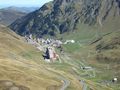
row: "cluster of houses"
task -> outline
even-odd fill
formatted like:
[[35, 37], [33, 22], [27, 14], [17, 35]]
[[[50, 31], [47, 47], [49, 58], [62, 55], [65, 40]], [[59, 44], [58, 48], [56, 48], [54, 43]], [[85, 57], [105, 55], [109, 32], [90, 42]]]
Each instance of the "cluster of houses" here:
[[44, 44], [56, 47], [58, 47], [63, 44], [67, 44], [72, 43], [72, 44], [75, 43], [75, 40], [67, 40], [64, 42], [60, 41], [62, 40], [58, 40], [47, 38], [49, 39], [37, 38], [33, 38], [33, 36], [31, 35], [27, 36], [25, 36], [25, 40], [26, 39], [28, 43], [33, 44], [39, 43], [40, 44]]
[[34, 45], [38, 50], [39, 48], [39, 50], [44, 52], [44, 55], [43, 56], [45, 61], [49, 62], [53, 62], [60, 59], [58, 54], [56, 53], [55, 48], [57, 48], [61, 47], [62, 43], [63, 44], [75, 43], [75, 41], [73, 40], [67, 40], [64, 42], [60, 41], [62, 40], [58, 40], [47, 38], [49, 39], [37, 38], [33, 38], [33, 36], [31, 35], [27, 36], [25, 36], [26, 41], [30, 44]]
[[47, 45], [57, 47], [59, 47], [62, 43], [63, 45], [62, 41], [58, 40], [50, 39], [36, 38], [33, 38], [32, 35], [29, 35], [29, 37], [27, 36], [25, 36], [25, 38], [29, 44], [37, 44], [38, 43], [42, 45]]

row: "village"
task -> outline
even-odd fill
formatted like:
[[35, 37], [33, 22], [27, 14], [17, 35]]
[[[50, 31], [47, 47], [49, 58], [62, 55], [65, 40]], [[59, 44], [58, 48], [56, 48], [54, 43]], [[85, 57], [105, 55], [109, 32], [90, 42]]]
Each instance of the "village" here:
[[59, 48], [60, 52], [63, 52], [63, 48], [62, 47], [63, 44], [75, 43], [75, 40], [67, 40], [64, 42], [60, 40], [50, 39], [51, 38], [46, 39], [40, 38], [33, 38], [33, 36], [31, 35], [27, 36], [25, 36], [25, 40], [30, 44], [35, 46], [36, 48], [44, 53], [43, 56], [44, 60], [49, 63], [57, 61], [61, 62], [60, 57], [56, 51], [57, 48]]
[[[47, 38], [48, 39], [38, 38], [33, 38], [33, 36], [31, 35], [27, 36], [25, 36], [25, 40], [26, 40], [28, 44], [30, 44], [34, 46], [43, 53], [42, 57], [43, 57], [45, 62], [48, 63], [52, 63], [57, 62], [62, 63], [60, 56], [61, 55], [57, 53], [56, 49], [59, 49], [61, 53], [64, 53], [64, 51], [62, 47], [62, 45], [73, 44], [78, 43], [74, 40], [68, 40], [64, 41], [55, 39]], [[87, 72], [88, 77], [93, 78], [95, 78], [96, 77], [95, 70], [93, 67], [85, 65], [86, 64], [82, 64], [80, 68], [82, 70], [86, 72]], [[108, 85], [112, 83], [116, 83], [118, 81], [116, 77], [112, 78], [109, 82], [109, 79], [108, 81], [104, 80], [101, 82], [99, 83], [102, 83], [104, 85]], [[80, 81], [80, 82], [83, 86], [83, 88], [87, 88], [86, 83], [84, 81]], [[75, 68], [72, 68], [74, 72], [75, 70], [76, 72]], [[93, 72], [91, 75], [90, 72]]]

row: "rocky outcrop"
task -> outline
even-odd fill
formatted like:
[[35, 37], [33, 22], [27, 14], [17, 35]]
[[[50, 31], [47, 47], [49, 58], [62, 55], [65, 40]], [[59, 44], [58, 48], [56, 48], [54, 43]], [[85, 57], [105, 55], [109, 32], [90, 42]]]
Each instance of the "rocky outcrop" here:
[[33, 34], [34, 36], [41, 37], [45, 35], [56, 36], [59, 34], [62, 34], [66, 32], [69, 32], [80, 29], [76, 26], [80, 26], [82, 24], [86, 24], [90, 26], [97, 24], [102, 27], [104, 22], [108, 19], [112, 17], [113, 18], [117, 16], [120, 16], [120, 1], [118, 0], [55, 0], [52, 2], [48, 3], [44, 5], [38, 10], [32, 13], [31, 13], [24, 17], [15, 21], [14, 23], [10, 25], [10, 28], [14, 30], [17, 33], [24, 36], [24, 35], [29, 34]]
[[51, 62], [55, 62], [55, 61], [60, 59], [58, 54], [56, 52], [54, 48], [55, 47], [47, 47], [46, 50], [45, 55], [43, 55], [43, 56], [45, 60], [46, 61]]

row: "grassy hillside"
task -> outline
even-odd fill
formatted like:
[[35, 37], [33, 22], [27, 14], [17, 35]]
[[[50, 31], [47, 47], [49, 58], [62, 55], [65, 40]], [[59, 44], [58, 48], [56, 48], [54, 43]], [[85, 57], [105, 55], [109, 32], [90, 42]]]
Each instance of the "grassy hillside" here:
[[[50, 78], [54, 78], [57, 76], [53, 75], [46, 70], [45, 70], [43, 65], [42, 67], [41, 55], [42, 54], [33, 47], [22, 41], [24, 40], [13, 32], [8, 29], [8, 28], [1, 26], [0, 29], [0, 81], [3, 80], [8, 80], [15, 83], [16, 85], [21, 86], [21, 85], [27, 87], [31, 89], [29, 90], [45, 90], [46, 87], [56, 84], [56, 85], [60, 85], [60, 82], [56, 80]], [[4, 86], [2, 86], [0, 86], [0, 88], [8, 88]], [[40, 65], [36, 63], [41, 63]], [[0, 89], [0, 90], [4, 90], [2, 89]]]
[[[83, 61], [76, 59], [79, 57], [75, 58], [74, 59], [76, 51], [77, 52], [79, 52], [79, 50], [82, 50], [80, 46], [75, 44], [76, 47], [71, 50], [74, 51], [73, 56], [69, 56], [70, 53], [68, 53], [70, 49], [68, 45], [68, 47], [64, 46], [64, 48], [68, 48], [65, 55], [62, 55], [61, 53], [60, 57], [62, 61], [62, 63], [57, 62], [53, 63], [45, 63], [42, 57], [42, 53], [32, 46], [27, 44], [24, 40], [25, 39], [17, 35], [9, 29], [3, 26], [0, 26], [0, 90], [7, 90], [13, 88], [18, 88], [22, 90], [60, 90], [64, 84], [68, 84], [68, 88], [67, 86], [66, 90], [82, 90], [82, 88], [86, 88], [80, 82], [80, 80], [84, 80], [85, 81], [85, 85], [87, 85], [87, 88], [93, 90], [100, 90], [98, 89], [102, 88], [102, 90], [113, 90], [108, 87], [102, 85], [98, 85], [96, 82], [92, 81], [91, 81], [87, 78], [80, 75], [80, 73], [83, 74], [86, 72], [80, 69], [80, 63]], [[71, 45], [70, 47], [74, 46], [75, 45]], [[77, 49], [78, 51], [75, 50]]]
[[16, 19], [20, 18], [25, 15], [26, 15], [26, 13], [12, 9], [8, 9], [4, 8], [6, 9], [0, 9], [0, 24], [6, 25], [7, 26], [14, 22]]
[[88, 60], [92, 66], [96, 67], [99, 71], [98, 70], [97, 74], [99, 78], [95, 79], [97, 80], [101, 78], [102, 78], [104, 82], [106, 80], [110, 81], [113, 78], [117, 77], [118, 78], [118, 82], [115, 84], [111, 84], [109, 85], [115, 89], [115, 90], [119, 90], [120, 88], [120, 71], [119, 73], [120, 69], [119, 71], [120, 64], [119, 66], [120, 58], [120, 38], [119, 40], [120, 36], [120, 31], [116, 31], [116, 32], [111, 33], [104, 36], [101, 40], [96, 43], [93, 44], [93, 47], [96, 53], [97, 54], [95, 54], [89, 58], [91, 59], [89, 60]]
[[[100, 84], [101, 85], [106, 86], [110, 88], [112, 89], [110, 90], [119, 90], [120, 88], [120, 74], [119, 70], [120, 64], [119, 66], [120, 58], [120, 38], [120, 31], [118, 30], [119, 31], [112, 32], [103, 36], [102, 37], [100, 40], [90, 40], [90, 42], [88, 43], [83, 42], [79, 42], [75, 44], [72, 44], [64, 45], [64, 52], [67, 52], [69, 56], [69, 59], [72, 59], [68, 61], [69, 63], [74, 64], [77, 66], [82, 67], [92, 67], [92, 70], [80, 70], [80, 68], [77, 69], [77, 71], [78, 75], [85, 79], [95, 82]], [[116, 78], [114, 77], [118, 78], [118, 81], [115, 83], [112, 82], [113, 78]], [[104, 89], [107, 90], [109, 89]], [[95, 86], [95, 83], [94, 84]]]
[[[71, 65], [65, 64], [61, 64], [57, 63], [53, 64], [48, 64], [45, 62], [44, 61], [42, 57], [42, 53], [39, 51], [34, 47], [26, 43], [23, 38], [17, 35], [9, 29], [1, 25], [0, 28], [0, 90], [7, 90], [11, 88], [18, 88], [21, 90], [59, 90], [64, 84], [64, 80], [69, 80], [70, 84], [68, 89], [71, 90], [81, 90], [81, 85], [80, 85], [78, 80], [69, 72], [65, 71], [66, 69], [70, 71]], [[65, 68], [62, 69], [63, 65]], [[67, 69], [68, 68], [70, 69]]]

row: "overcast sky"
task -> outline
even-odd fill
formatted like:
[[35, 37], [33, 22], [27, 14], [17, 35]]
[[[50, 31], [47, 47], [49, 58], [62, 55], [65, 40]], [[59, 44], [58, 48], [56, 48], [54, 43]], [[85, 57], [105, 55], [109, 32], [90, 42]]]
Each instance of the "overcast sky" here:
[[5, 7], [13, 6], [26, 7], [33, 7], [31, 6], [38, 7], [42, 7], [40, 6], [47, 2], [51, 1], [53, 0], [0, 0], [0, 8]]

